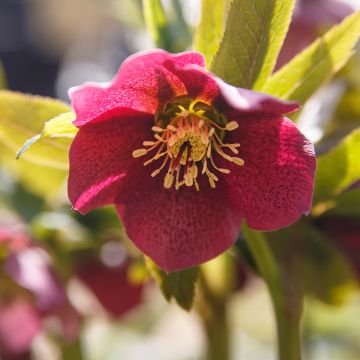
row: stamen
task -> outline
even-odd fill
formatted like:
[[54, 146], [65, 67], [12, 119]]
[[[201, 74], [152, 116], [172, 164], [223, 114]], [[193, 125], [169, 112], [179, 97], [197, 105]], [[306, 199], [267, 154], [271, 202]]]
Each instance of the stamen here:
[[136, 149], [138, 150], [134, 150], [132, 154], [133, 157], [136, 158], [143, 156], [147, 154], [147, 150], [145, 149]]
[[167, 173], [164, 179], [164, 187], [168, 189], [171, 188], [172, 185], [174, 180], [174, 177], [172, 173]]
[[153, 126], [152, 129], [152, 131], [157, 132], [162, 132], [166, 130], [162, 128], [157, 126]]
[[162, 142], [166, 142], [167, 141], [160, 136], [161, 135], [155, 134], [154, 136], [158, 141]]
[[[239, 166], [244, 166], [244, 160], [239, 157], [233, 157], [232, 154], [238, 155], [239, 143], [224, 143], [226, 132], [235, 130], [239, 127], [236, 121], [226, 122], [226, 119], [208, 105], [204, 104], [196, 107], [197, 101], [187, 102], [181, 99], [181, 103], [186, 105], [174, 104], [180, 111], [176, 113], [167, 104], [163, 111], [163, 118], [157, 113], [156, 120], [162, 123], [163, 127], [157, 125], [152, 127], [156, 141], [143, 141], [144, 148], [134, 150], [132, 154], [134, 158], [141, 157], [156, 149], [156, 153], [151, 158], [144, 162], [144, 167], [163, 157], [161, 166], [151, 173], [151, 178], [159, 175], [165, 167], [168, 167], [163, 184], [167, 190], [175, 186], [176, 191], [184, 185], [188, 187], [194, 186], [196, 190], [200, 190], [199, 184], [197, 180], [200, 172], [207, 177], [211, 188], [215, 188], [220, 179], [213, 171], [223, 174], [229, 174], [231, 170], [216, 166], [213, 154], [217, 154], [226, 160]], [[176, 114], [172, 119], [168, 120], [169, 114]]]
[[177, 130], [177, 128], [176, 127], [172, 125], [168, 125], [167, 128], [168, 129], [174, 132], [178, 131]]
[[244, 160], [240, 158], [234, 157], [233, 156], [232, 160], [236, 165], [243, 166], [244, 164]]
[[232, 131], [238, 128], [239, 125], [238, 124], [236, 121], [232, 121], [228, 123], [227, 123], [225, 127], [227, 129], [225, 130]]

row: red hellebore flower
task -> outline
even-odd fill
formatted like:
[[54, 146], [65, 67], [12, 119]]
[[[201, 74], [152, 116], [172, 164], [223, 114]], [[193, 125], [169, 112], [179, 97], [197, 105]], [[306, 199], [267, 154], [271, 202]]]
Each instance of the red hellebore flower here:
[[311, 208], [315, 166], [314, 147], [283, 114], [295, 111], [299, 104], [286, 102], [253, 91], [232, 87], [205, 70], [204, 58], [200, 53], [188, 52], [176, 55], [158, 50], [130, 56], [122, 65], [113, 81], [106, 85], [86, 84], [71, 91], [72, 104], [77, 116], [74, 123], [79, 129], [70, 149], [70, 170], [68, 188], [69, 197], [75, 210], [85, 213], [100, 206], [115, 203], [130, 239], [162, 268], [168, 271], [184, 269], [209, 260], [229, 248], [237, 238], [242, 220], [246, 219], [250, 227], [260, 230], [275, 230], [293, 223]]

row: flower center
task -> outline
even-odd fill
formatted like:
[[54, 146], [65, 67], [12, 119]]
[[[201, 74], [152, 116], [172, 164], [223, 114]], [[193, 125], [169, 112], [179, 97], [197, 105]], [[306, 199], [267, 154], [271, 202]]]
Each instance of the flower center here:
[[148, 165], [153, 162], [162, 159], [161, 166], [150, 174], [155, 178], [164, 168], [168, 168], [164, 180], [164, 188], [170, 188], [175, 184], [176, 191], [183, 185], [189, 187], [194, 186], [199, 191], [199, 184], [197, 180], [200, 173], [207, 176], [210, 186], [214, 189], [219, 179], [214, 172], [218, 172], [226, 174], [230, 173], [229, 169], [221, 168], [216, 165], [214, 159], [214, 153], [239, 166], [243, 166], [244, 162], [241, 158], [232, 156], [238, 154], [239, 143], [231, 144], [223, 142], [226, 132], [236, 130], [239, 125], [234, 121], [229, 122], [220, 114], [207, 104], [182, 98], [177, 102], [169, 104], [160, 109], [155, 118], [156, 126], [152, 127], [155, 140], [143, 142], [144, 148], [135, 150], [131, 155], [135, 158], [140, 157], [152, 152], [156, 152], [150, 159], [144, 162], [144, 166]]

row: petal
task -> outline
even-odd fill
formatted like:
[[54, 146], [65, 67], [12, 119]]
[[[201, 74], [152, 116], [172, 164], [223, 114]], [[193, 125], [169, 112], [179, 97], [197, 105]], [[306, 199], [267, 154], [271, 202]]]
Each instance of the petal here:
[[276, 118], [260, 119], [252, 118], [238, 122], [239, 128], [231, 133], [225, 141], [231, 143], [236, 142], [240, 143], [239, 156], [246, 163], [241, 168], [224, 160], [222, 167], [230, 167], [231, 173], [223, 178], [226, 183], [225, 187], [234, 201], [241, 208], [250, 227], [257, 230], [274, 230], [291, 225], [303, 214], [308, 214], [311, 208], [316, 162], [313, 146], [297, 129], [291, 121], [285, 118], [274, 117]]
[[183, 67], [190, 64], [195, 64], [200, 66], [204, 66], [204, 59], [201, 54], [194, 52], [187, 52], [175, 55], [159, 50], [141, 53], [131, 56], [124, 61], [113, 81], [107, 84], [95, 84], [87, 83], [79, 87], [70, 89], [69, 95], [72, 101], [72, 105], [77, 115], [77, 118], [74, 124], [79, 127], [89, 122], [97, 121], [105, 118], [117, 116], [119, 110], [126, 108], [148, 113], [154, 114], [160, 101], [164, 102], [175, 96], [185, 95], [186, 91], [184, 85], [172, 71], [174, 67]]
[[212, 103], [214, 99], [220, 95], [220, 89], [216, 80], [215, 76], [207, 71], [203, 68], [197, 65], [190, 65], [181, 68], [176, 66], [172, 71], [180, 78], [184, 85], [187, 93], [191, 98], [201, 100], [208, 103]]
[[246, 89], [238, 88], [232, 86], [222, 81], [221, 79], [214, 77], [221, 91], [221, 97], [218, 101], [217, 106], [219, 111], [222, 112], [229, 117], [233, 117], [235, 114], [248, 113], [256, 113], [279, 114], [284, 115], [295, 111], [299, 109], [299, 104], [296, 102], [290, 102], [279, 99], [266, 94]]
[[97, 123], [82, 127], [77, 134], [70, 148], [70, 166], [68, 184], [68, 196], [75, 210], [85, 213], [95, 208], [113, 203], [119, 189], [120, 184], [126, 176], [130, 173], [143, 168], [142, 159], [133, 159], [132, 152], [136, 149], [141, 148], [143, 140], [151, 140], [153, 136], [150, 129], [153, 123], [151, 117], [134, 111], [131, 115], [127, 114], [124, 119], [112, 119], [101, 123]]
[[279, 99], [266, 94], [253, 91], [247, 89], [237, 88], [226, 83], [214, 75], [203, 68], [196, 65], [189, 65], [182, 68], [176, 68], [173, 70], [183, 82], [190, 97], [196, 98], [211, 103], [221, 112], [232, 118], [236, 114], [262, 113], [277, 114], [286, 114], [298, 110], [299, 106], [298, 102], [290, 102]]
[[238, 235], [242, 217], [238, 210], [232, 207], [226, 195], [219, 189], [212, 189], [208, 186], [201, 186], [200, 192], [189, 188], [177, 190], [167, 190], [163, 187], [161, 177], [153, 179], [152, 187], [136, 184], [137, 190], [129, 192], [126, 188], [120, 195], [117, 204], [118, 211], [129, 237], [141, 251], [147, 255], [163, 269], [168, 272], [189, 268], [211, 259], [228, 249], [235, 242]]

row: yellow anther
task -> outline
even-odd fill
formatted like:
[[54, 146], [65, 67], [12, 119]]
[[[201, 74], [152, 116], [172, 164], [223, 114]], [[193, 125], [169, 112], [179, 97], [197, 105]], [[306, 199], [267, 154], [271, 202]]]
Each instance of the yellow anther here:
[[198, 175], [198, 168], [196, 164], [193, 164], [192, 169], [191, 167], [192, 176], [195, 180], [196, 179]]
[[164, 179], [164, 187], [168, 189], [171, 188], [172, 184], [173, 184], [174, 178], [173, 174], [169, 173], [167, 173]]
[[151, 177], [154, 177], [160, 173], [161, 169], [160, 168], [156, 170], [151, 173]]
[[136, 158], [143, 156], [146, 154], [147, 154], [147, 150], [145, 149], [136, 149], [138, 150], [134, 150], [132, 154], [133, 157]]
[[233, 156], [232, 160], [236, 165], [243, 166], [244, 164], [244, 160], [240, 158], [234, 157]]
[[153, 141], [144, 141], [143, 144], [143, 146], [151, 146], [155, 144], [155, 142]]
[[160, 135], [156, 134], [154, 136], [158, 141], [165, 142], [165, 141]]
[[172, 125], [168, 125], [167, 128], [168, 129], [174, 132], [178, 131], [177, 130], [177, 128], [176, 127]]
[[189, 187], [191, 187], [193, 184], [193, 178], [191, 174], [192, 173], [187, 172], [189, 173], [185, 174], [185, 185]]
[[151, 129], [153, 130], [151, 131], [158, 132], [162, 132], [166, 130], [162, 128], [157, 126], [153, 126]]
[[211, 177], [214, 181], [218, 181], [219, 180], [217, 176], [214, 174], [210, 172], [208, 173], [209, 177]]
[[225, 127], [227, 129], [225, 130], [232, 131], [238, 128], [238, 123], [236, 121], [232, 121], [228, 123], [227, 123]]

